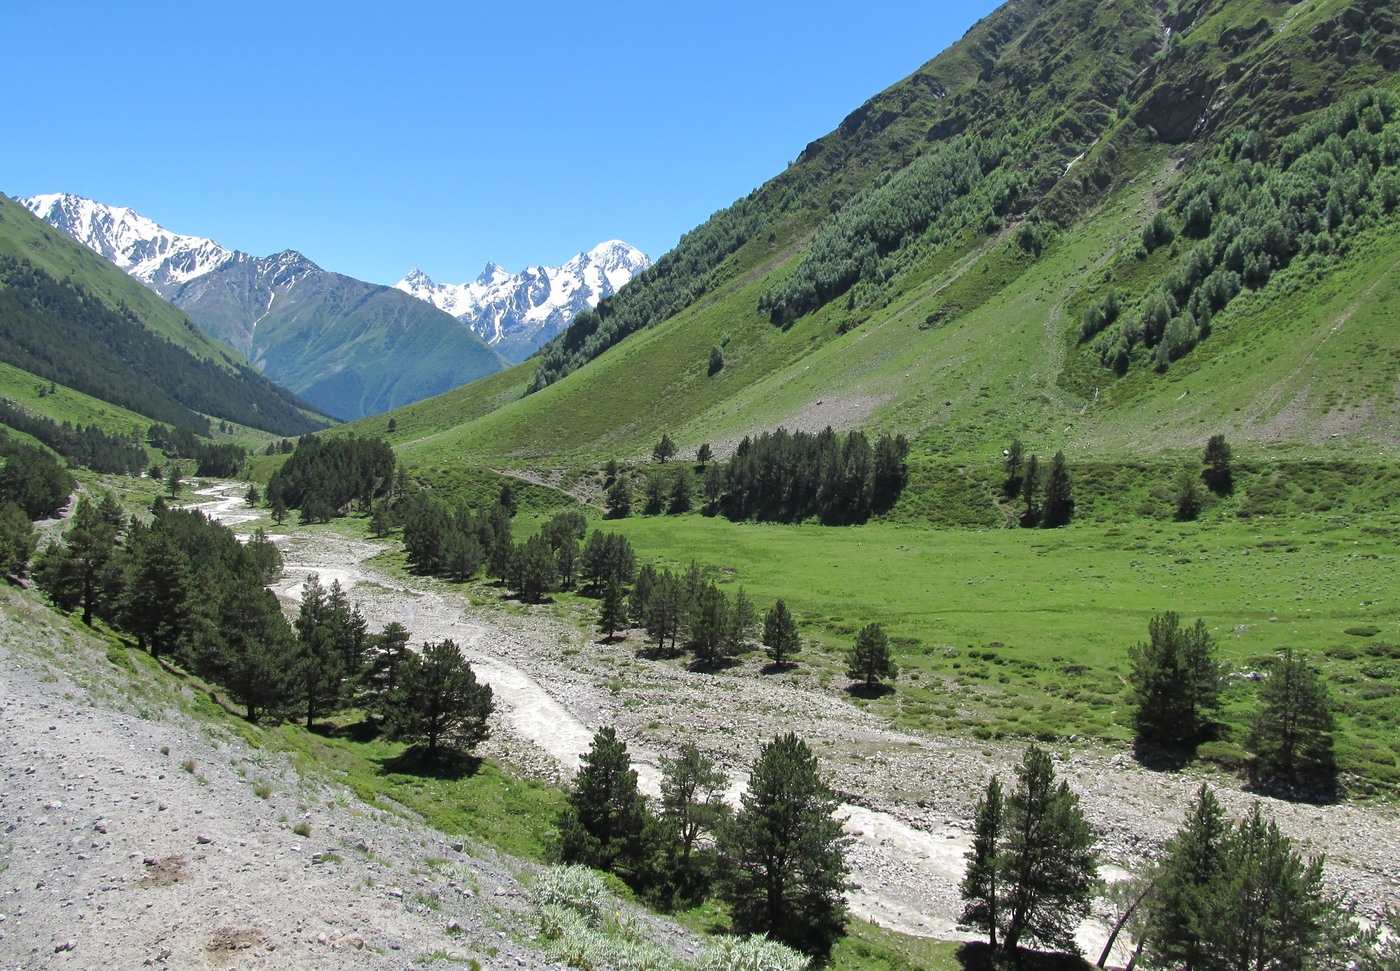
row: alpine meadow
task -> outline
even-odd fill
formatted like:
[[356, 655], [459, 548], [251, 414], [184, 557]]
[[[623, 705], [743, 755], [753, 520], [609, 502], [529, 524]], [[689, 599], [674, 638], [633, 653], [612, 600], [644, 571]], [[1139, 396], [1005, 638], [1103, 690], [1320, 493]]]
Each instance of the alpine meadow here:
[[[0, 835], [0, 869], [16, 887], [0, 937], [39, 967], [76, 967], [100, 954], [173, 966], [552, 967], [635, 969], [1400, 969], [1400, 550], [1400, 10], [1390, 0], [1008, 0], [950, 47], [794, 153], [787, 168], [596, 293], [561, 331], [510, 296], [493, 298], [533, 326], [469, 384], [386, 411], [391, 397], [358, 395], [343, 425], [272, 381], [137, 281], [0, 196], [0, 551], [10, 583], [0, 610], [6, 720], [17, 824]], [[288, 304], [273, 321], [298, 358], [303, 391], [349, 382], [320, 317]], [[441, 288], [417, 270], [399, 289], [436, 302], [513, 278], [494, 263], [476, 284]], [[566, 305], [537, 266], [531, 307]], [[64, 923], [62, 882], [85, 924]], [[459, 361], [429, 355], [450, 386]]]

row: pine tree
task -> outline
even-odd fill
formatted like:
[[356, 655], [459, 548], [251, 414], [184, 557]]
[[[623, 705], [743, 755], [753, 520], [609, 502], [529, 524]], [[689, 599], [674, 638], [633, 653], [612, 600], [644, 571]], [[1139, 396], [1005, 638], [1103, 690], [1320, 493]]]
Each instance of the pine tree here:
[[692, 603], [689, 613], [689, 632], [688, 647], [694, 652], [697, 663], [710, 667], [726, 657], [726, 642], [731, 626], [731, 607], [725, 594], [712, 583], [706, 585]]
[[1073, 515], [1074, 505], [1071, 482], [1063, 452], [1057, 451], [1046, 476], [1041, 521], [1042, 527], [1053, 528], [1065, 525]]
[[584, 755], [558, 823], [557, 854], [562, 862], [578, 863], [638, 879], [643, 876], [648, 853], [647, 836], [649, 817], [645, 799], [638, 788], [636, 771], [632, 767], [626, 744], [618, 739], [614, 728], [607, 726], [595, 733], [589, 752]]
[[1087, 915], [1097, 879], [1098, 866], [1093, 834], [1079, 807], [1079, 800], [1062, 780], [1057, 787], [1049, 754], [1032, 744], [1017, 769], [1017, 786], [1006, 802], [1005, 839], [997, 855], [1000, 881], [1005, 889], [1004, 901], [998, 906], [1003, 923], [1003, 950], [1014, 953], [1023, 940], [1033, 940], [1053, 948], [1074, 951], [1073, 932]]
[[974, 838], [972, 847], [966, 855], [967, 867], [959, 889], [963, 898], [967, 903], [959, 922], [987, 931], [991, 948], [996, 948], [1000, 916], [999, 906], [1002, 894], [999, 878], [999, 861], [998, 852], [1005, 820], [1005, 805], [999, 777], [993, 776], [989, 782], [984, 796], [977, 804], [974, 817]]
[[317, 718], [326, 715], [338, 705], [343, 678], [346, 673], [342, 654], [337, 647], [329, 596], [316, 575], [312, 574], [305, 583], [297, 619], [294, 624], [296, 635], [295, 651], [289, 673], [298, 702], [304, 705], [306, 727], [311, 730]]
[[1218, 495], [1229, 495], [1233, 490], [1232, 451], [1223, 434], [1215, 434], [1209, 439], [1202, 456], [1202, 461], [1205, 466], [1202, 476], [1210, 490]]
[[1145, 949], [1152, 965], [1207, 969], [1224, 965], [1211, 955], [1223, 916], [1222, 911], [1227, 880], [1226, 844], [1231, 832], [1220, 802], [1204, 783], [1187, 813], [1185, 823], [1165, 848], [1155, 873], [1152, 900], [1145, 937]]
[[404, 657], [399, 674], [400, 684], [391, 701], [389, 719], [392, 734], [396, 739], [426, 743], [425, 754], [430, 759], [437, 755], [440, 743], [467, 754], [489, 737], [488, 719], [494, 710], [492, 687], [478, 681], [470, 665], [452, 639], [426, 644], [420, 655], [409, 653]]
[[765, 933], [781, 942], [814, 953], [825, 953], [843, 930], [846, 919], [847, 862], [846, 851], [850, 841], [834, 816], [837, 801], [820, 776], [815, 755], [794, 733], [775, 738], [763, 748], [751, 771], [738, 814], [719, 831], [718, 846], [726, 867], [722, 894], [729, 904], [736, 929], [752, 933]]
[[37, 540], [30, 518], [16, 502], [0, 502], [0, 576], [12, 576], [21, 580], [26, 575], [30, 559], [37, 545]]
[[674, 443], [670, 438], [668, 433], [663, 433], [662, 438], [658, 441], [653, 450], [653, 459], [659, 463], [667, 463], [675, 454], [677, 449]]
[[1333, 748], [1334, 717], [1333, 704], [1321, 674], [1304, 655], [1287, 648], [1277, 658], [1259, 692], [1259, 706], [1246, 746], [1255, 756], [1255, 775], [1263, 781], [1320, 788], [1330, 793], [1335, 784], [1336, 769]]
[[1222, 675], [1214, 642], [1202, 621], [1198, 619], [1191, 628], [1181, 628], [1176, 612], [1169, 611], [1152, 618], [1148, 625], [1149, 641], [1136, 645], [1128, 651], [1131, 667], [1129, 678], [1135, 704], [1134, 727], [1138, 741], [1149, 745], [1194, 746], [1208, 735], [1212, 716], [1219, 712]]
[[710, 759], [702, 754], [694, 742], [686, 742], [675, 758], [662, 758], [661, 803], [661, 822], [673, 840], [673, 845], [679, 847], [682, 866], [689, 867], [693, 851], [701, 835], [714, 832], [725, 811], [723, 795], [728, 781], [724, 772]]
[[890, 651], [888, 639], [880, 623], [869, 623], [859, 631], [853, 648], [847, 655], [847, 676], [864, 682], [866, 689], [873, 689], [882, 679], [897, 680], [898, 667]]
[[800, 649], [800, 639], [796, 623], [783, 600], [779, 599], [765, 617], [762, 642], [766, 646], [769, 658], [777, 665], [785, 665]]
[[607, 581], [603, 589], [603, 595], [600, 605], [598, 625], [600, 632], [604, 633], [607, 641], [611, 642], [617, 631], [626, 624], [627, 616], [626, 603], [623, 585], [614, 577]]

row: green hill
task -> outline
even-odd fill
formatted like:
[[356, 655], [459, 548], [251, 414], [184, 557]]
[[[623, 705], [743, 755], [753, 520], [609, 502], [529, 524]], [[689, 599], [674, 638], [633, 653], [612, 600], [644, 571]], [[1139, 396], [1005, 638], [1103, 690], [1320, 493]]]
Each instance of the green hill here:
[[301, 434], [328, 425], [329, 420], [198, 331], [188, 318], [90, 251], [47, 227], [15, 202], [0, 196], [0, 360], [46, 383], [51, 382], [161, 422], [202, 434], [207, 433], [209, 417], [285, 435]]
[[1332, 0], [1304, 5], [1214, 0], [1165, 6], [1045, 0], [1007, 5], [975, 26], [961, 42], [852, 113], [837, 130], [809, 145], [786, 171], [684, 237], [677, 248], [524, 365], [394, 414], [402, 453], [427, 465], [465, 456], [504, 465], [569, 466], [645, 456], [663, 428], [685, 449], [770, 428], [863, 427], [907, 433], [917, 461], [937, 456], [991, 460], [1013, 436], [1044, 452], [1114, 458], [1198, 445], [1220, 430], [1238, 444], [1364, 454], [1393, 453], [1400, 416], [1394, 379], [1400, 343], [1393, 321], [1400, 290], [1400, 239], [1395, 210], [1400, 184], [1400, 17], [1380, 0]]

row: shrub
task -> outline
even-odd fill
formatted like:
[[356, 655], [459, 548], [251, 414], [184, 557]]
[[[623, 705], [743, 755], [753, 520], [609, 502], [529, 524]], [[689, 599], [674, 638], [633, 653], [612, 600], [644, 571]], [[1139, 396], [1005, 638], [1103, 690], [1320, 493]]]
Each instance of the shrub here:
[[539, 910], [551, 905], [570, 909], [578, 913], [589, 927], [601, 927], [607, 907], [609, 895], [601, 875], [585, 866], [577, 865], [563, 865], [549, 868], [537, 880], [530, 890], [530, 901]]
[[808, 967], [808, 959], [800, 953], [764, 936], [722, 939], [707, 945], [698, 957], [695, 964], [697, 971], [802, 971]]

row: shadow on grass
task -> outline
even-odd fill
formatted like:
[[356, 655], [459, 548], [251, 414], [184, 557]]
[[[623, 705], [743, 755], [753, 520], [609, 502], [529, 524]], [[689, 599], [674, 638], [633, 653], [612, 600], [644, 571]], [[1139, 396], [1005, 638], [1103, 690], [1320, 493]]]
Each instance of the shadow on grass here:
[[967, 942], [957, 949], [956, 958], [962, 971], [1046, 971], [1082, 971], [1093, 966], [1080, 956], [1060, 953], [1049, 953], [1029, 950], [1022, 948], [1011, 954], [994, 949], [984, 942]]
[[881, 698], [894, 693], [895, 689], [893, 685], [885, 684], [867, 684], [862, 682], [849, 685], [845, 692], [854, 697], [870, 700]]
[[430, 757], [424, 746], [413, 746], [396, 756], [377, 760], [380, 775], [400, 774], [426, 777], [442, 780], [456, 781], [474, 776], [480, 769], [482, 762], [481, 758], [451, 750], [442, 750]]

